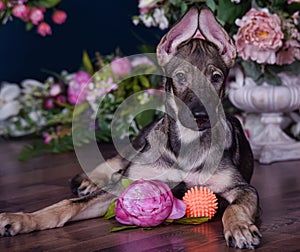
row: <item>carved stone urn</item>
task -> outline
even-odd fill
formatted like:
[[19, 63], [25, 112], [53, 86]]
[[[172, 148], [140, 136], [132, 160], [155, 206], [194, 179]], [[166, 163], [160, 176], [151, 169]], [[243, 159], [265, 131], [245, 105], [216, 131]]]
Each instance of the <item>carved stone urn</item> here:
[[268, 85], [266, 82], [261, 85], [257, 85], [252, 78], [245, 77], [240, 69], [236, 68], [235, 71], [235, 81], [230, 83], [229, 94], [230, 101], [238, 108], [246, 112], [246, 118], [248, 113], [256, 113], [260, 114], [260, 122], [262, 125], [261, 130], [254, 135], [250, 137], [250, 143], [254, 154], [254, 158], [265, 164], [277, 161], [300, 159], [300, 143], [291, 138], [286, 134], [283, 131], [281, 127], [284, 119], [284, 113], [292, 112], [300, 107], [300, 76], [291, 75], [286, 73], [277, 74], [283, 83], [279, 86]]

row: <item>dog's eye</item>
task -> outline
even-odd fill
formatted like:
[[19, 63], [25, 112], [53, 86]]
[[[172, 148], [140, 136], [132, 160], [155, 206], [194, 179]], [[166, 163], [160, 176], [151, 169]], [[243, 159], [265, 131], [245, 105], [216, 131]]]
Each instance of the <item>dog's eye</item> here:
[[182, 82], [186, 81], [186, 76], [184, 72], [178, 72], [177, 74], [176, 72], [176, 77], [178, 81]]
[[218, 72], [216, 71], [212, 73], [212, 77], [211, 78], [212, 82], [217, 83], [223, 82], [223, 76]]

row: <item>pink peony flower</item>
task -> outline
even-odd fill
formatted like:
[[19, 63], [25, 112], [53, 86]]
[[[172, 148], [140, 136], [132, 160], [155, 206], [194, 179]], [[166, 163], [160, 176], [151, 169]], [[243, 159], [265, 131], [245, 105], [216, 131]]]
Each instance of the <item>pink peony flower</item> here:
[[52, 16], [52, 19], [54, 23], [58, 24], [62, 24], [66, 21], [67, 17], [67, 16], [66, 12], [65, 12], [61, 10], [57, 10], [59, 11], [55, 11]]
[[71, 104], [80, 104], [84, 102], [85, 102], [87, 93], [85, 90], [85, 85], [89, 83], [91, 77], [87, 72], [81, 71], [75, 74], [75, 75], [70, 82], [69, 85], [67, 92], [68, 96], [68, 99]]
[[246, 60], [250, 59], [260, 64], [276, 64], [276, 53], [283, 44], [284, 35], [281, 29], [281, 21], [279, 17], [275, 14], [271, 14], [258, 10], [252, 9], [246, 13], [246, 14], [241, 20], [239, 19], [236, 20], [236, 24], [240, 27], [236, 36], [235, 37], [237, 50], [240, 57]]
[[184, 202], [178, 199], [174, 198], [168, 185], [160, 181], [153, 181], [139, 180], [130, 185], [122, 194], [116, 202], [115, 212], [116, 216], [116, 220], [125, 225], [134, 225], [144, 227], [150, 227], [159, 225], [167, 219], [178, 219], [184, 216], [186, 212], [186, 206]]
[[37, 25], [44, 19], [44, 15], [42, 10], [38, 8], [32, 8], [29, 15], [29, 19], [31, 20], [33, 24]]
[[15, 6], [14, 7], [12, 11], [13, 15], [16, 17], [21, 19], [25, 21], [28, 21], [28, 17], [30, 12], [30, 8], [27, 6], [23, 4], [19, 4]]
[[52, 31], [50, 25], [45, 22], [43, 22], [39, 24], [37, 30], [37, 31], [40, 35], [44, 37], [48, 35], [51, 35], [52, 33]]
[[131, 64], [127, 57], [123, 57], [125, 58], [116, 57], [116, 58], [112, 60], [111, 64], [110, 64], [112, 72], [116, 75], [119, 76], [121, 76], [125, 74], [129, 74], [131, 71]]
[[0, 11], [3, 11], [6, 7], [3, 1], [1, 0], [0, 1]]
[[276, 56], [276, 64], [281, 65], [287, 64], [291, 64], [296, 60], [300, 60], [300, 43], [295, 40], [290, 40], [286, 41], [281, 49], [282, 50], [279, 50]]

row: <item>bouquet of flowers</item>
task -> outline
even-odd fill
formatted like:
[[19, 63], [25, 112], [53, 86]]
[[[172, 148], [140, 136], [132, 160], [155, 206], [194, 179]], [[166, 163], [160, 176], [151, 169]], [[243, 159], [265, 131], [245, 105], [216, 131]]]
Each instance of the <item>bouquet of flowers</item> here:
[[26, 29], [29, 30], [36, 26], [37, 28], [37, 33], [44, 37], [52, 34], [52, 30], [50, 25], [45, 21], [45, 12], [49, 10], [53, 10], [52, 17], [52, 22], [59, 25], [64, 23], [67, 19], [67, 15], [64, 11], [57, 8], [62, 0], [42, 0], [44, 1], [36, 0], [0, 0], [0, 25], [5, 25], [6, 23], [14, 18], [21, 20], [26, 23]]
[[[111, 141], [111, 123], [113, 115], [120, 104], [128, 97], [135, 93], [146, 89], [155, 88], [160, 81], [156, 81], [158, 77], [150, 74], [155, 72], [157, 68], [153, 60], [144, 55], [138, 55], [128, 58], [122, 58], [112, 55], [103, 58], [97, 53], [97, 61], [94, 65], [85, 51], [83, 57], [83, 67], [79, 72], [71, 73], [64, 71], [60, 74], [54, 74], [43, 83], [36, 80], [29, 79], [22, 81], [20, 85], [9, 83], [2, 83], [0, 94], [0, 135], [4, 136], [17, 137], [29, 135], [41, 136], [45, 140], [26, 147], [21, 154], [20, 159], [26, 159], [38, 154], [46, 152], [61, 152], [73, 149], [73, 144], [81, 145], [88, 142], [96, 136], [97, 140]], [[154, 111], [147, 111], [136, 116], [129, 110], [122, 114], [122, 120], [127, 120], [130, 126], [128, 130], [121, 122], [114, 131], [118, 138], [131, 137], [135, 136], [140, 129], [153, 120], [159, 113]], [[138, 107], [150, 101], [153, 97], [150, 91], [145, 91], [134, 97]], [[79, 142], [74, 143], [71, 133], [79, 135]], [[89, 123], [84, 125], [74, 122], [74, 120], [81, 120]]]

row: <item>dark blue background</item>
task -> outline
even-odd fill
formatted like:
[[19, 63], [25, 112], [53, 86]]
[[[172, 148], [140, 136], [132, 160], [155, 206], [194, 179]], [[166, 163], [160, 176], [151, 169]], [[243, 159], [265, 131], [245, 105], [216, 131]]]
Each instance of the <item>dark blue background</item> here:
[[89, 0], [63, 0], [60, 8], [64, 10], [68, 13], [68, 18], [66, 23], [60, 26], [53, 24], [49, 17], [46, 17], [53, 29], [53, 35], [44, 38], [37, 34], [35, 28], [29, 32], [25, 31], [25, 23], [18, 21], [10, 22], [6, 25], [0, 28], [0, 81], [19, 82], [24, 79], [29, 78], [33, 78], [43, 81], [49, 75], [41, 71], [43, 69], [58, 72], [64, 69], [70, 71], [76, 71], [80, 67], [83, 50], [87, 50], [92, 58], [97, 50], [103, 55], [113, 53], [118, 46], [125, 55], [139, 53], [138, 46], [146, 42], [154, 45], [158, 43], [160, 36], [165, 32], [161, 32], [156, 29], [148, 29], [141, 26], [136, 27], [132, 23], [131, 16], [138, 14], [137, 0], [117, 0], [111, 1]]

